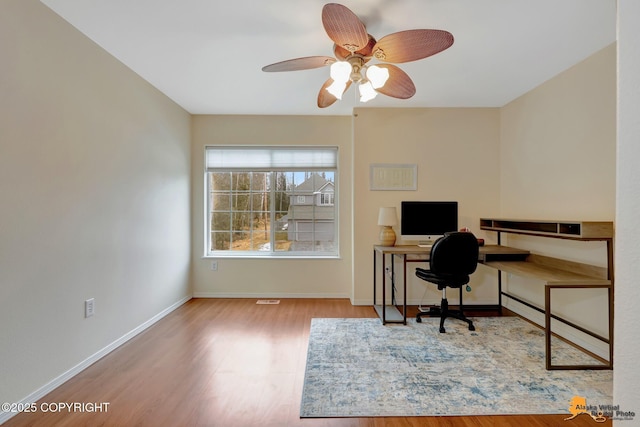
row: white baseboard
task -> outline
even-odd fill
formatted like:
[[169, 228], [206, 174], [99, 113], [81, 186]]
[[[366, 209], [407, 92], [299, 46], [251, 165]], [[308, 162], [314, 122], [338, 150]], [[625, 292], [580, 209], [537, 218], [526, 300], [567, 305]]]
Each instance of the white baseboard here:
[[[89, 366], [108, 354], [148, 328], [191, 299], [191, 296], [186, 296], [180, 300], [129, 332], [100, 350], [70, 369], [30, 394], [17, 403], [26, 405], [37, 401], [82, 371]], [[17, 413], [0, 412], [0, 425], [14, 416]]]
[[236, 298], [240, 299], [244, 298], [249, 299], [275, 299], [298, 298], [332, 299], [349, 299], [349, 294], [336, 294], [314, 293], [229, 293], [207, 292], [193, 292], [193, 298]]

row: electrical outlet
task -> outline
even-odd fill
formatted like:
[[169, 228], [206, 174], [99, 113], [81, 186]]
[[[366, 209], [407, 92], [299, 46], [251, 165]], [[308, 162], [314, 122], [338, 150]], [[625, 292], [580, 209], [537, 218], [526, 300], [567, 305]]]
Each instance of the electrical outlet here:
[[217, 271], [218, 269], [218, 262], [216, 261], [212, 261], [211, 264], [211, 270], [213, 271]]
[[95, 313], [95, 302], [94, 298], [92, 298], [85, 301], [85, 318], [92, 317]]

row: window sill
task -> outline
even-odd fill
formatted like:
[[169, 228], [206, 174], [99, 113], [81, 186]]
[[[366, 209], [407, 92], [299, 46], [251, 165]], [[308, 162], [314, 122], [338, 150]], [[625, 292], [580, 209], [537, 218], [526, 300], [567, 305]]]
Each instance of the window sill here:
[[335, 259], [337, 260], [342, 259], [340, 255], [313, 255], [315, 256], [307, 255], [265, 255], [243, 254], [227, 254], [223, 253], [221, 254], [214, 254], [204, 255], [200, 258], [204, 260], [213, 259], [259, 259], [278, 260], [282, 259], [291, 260], [320, 260]]

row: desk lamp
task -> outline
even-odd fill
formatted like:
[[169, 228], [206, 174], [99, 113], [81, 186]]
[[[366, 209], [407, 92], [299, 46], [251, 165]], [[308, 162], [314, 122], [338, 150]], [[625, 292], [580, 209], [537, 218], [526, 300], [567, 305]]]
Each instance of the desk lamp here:
[[392, 227], [397, 224], [397, 213], [395, 207], [381, 207], [379, 210], [378, 225], [382, 227], [379, 237], [380, 245], [385, 246], [394, 246], [396, 239], [396, 235]]

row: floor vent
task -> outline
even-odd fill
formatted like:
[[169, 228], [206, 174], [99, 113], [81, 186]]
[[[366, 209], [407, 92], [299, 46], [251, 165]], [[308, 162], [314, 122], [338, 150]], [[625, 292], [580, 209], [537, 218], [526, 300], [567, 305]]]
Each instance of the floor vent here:
[[280, 302], [280, 300], [257, 300], [256, 304], [267, 305], [272, 305], [279, 304]]

